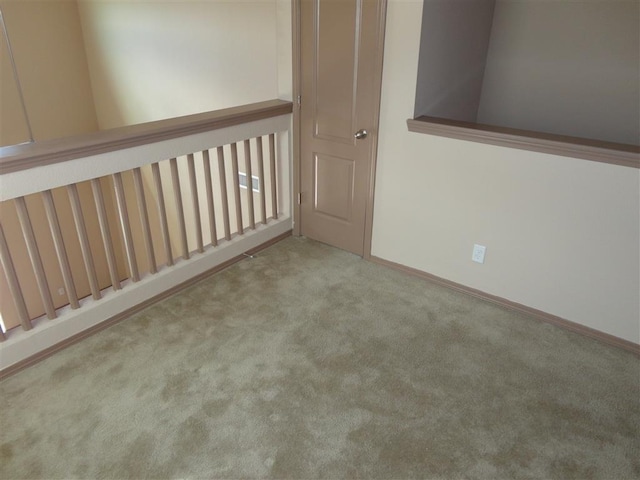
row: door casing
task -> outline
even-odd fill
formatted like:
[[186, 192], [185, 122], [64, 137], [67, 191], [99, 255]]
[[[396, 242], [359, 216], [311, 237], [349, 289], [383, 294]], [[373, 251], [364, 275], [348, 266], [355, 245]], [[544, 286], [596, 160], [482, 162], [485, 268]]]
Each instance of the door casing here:
[[[300, 16], [301, 2], [310, 0], [292, 0], [293, 70], [292, 74], [294, 103], [293, 118], [293, 182], [294, 206], [293, 210], [294, 216], [293, 234], [297, 236], [301, 235], [301, 210], [299, 201], [301, 190], [301, 119], [299, 102], [301, 90], [301, 20]], [[376, 50], [374, 87], [376, 94], [376, 101], [374, 107], [374, 118], [375, 130], [368, 133], [372, 136], [373, 148], [371, 148], [370, 169], [366, 201], [363, 258], [370, 259], [371, 255], [375, 185], [376, 171], [378, 135], [382, 81], [386, 17], [387, 7], [387, 0], [380, 0], [380, 11], [378, 28], [380, 33]]]

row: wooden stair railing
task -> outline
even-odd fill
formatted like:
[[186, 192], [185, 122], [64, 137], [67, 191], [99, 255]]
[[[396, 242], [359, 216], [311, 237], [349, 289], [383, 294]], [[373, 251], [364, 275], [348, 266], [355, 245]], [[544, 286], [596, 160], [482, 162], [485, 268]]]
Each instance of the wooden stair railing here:
[[[5, 294], [0, 299], [2, 323], [0, 348], [5, 349], [17, 333], [37, 330], [41, 324], [59, 322], [71, 314], [80, 323], [79, 313], [111, 300], [140, 284], [141, 300], [184, 279], [186, 272], [182, 263], [199, 261], [232, 245], [230, 252], [220, 255], [218, 260], [209, 259], [193, 271], [198, 272], [260, 242], [279, 235], [291, 228], [289, 177], [289, 151], [292, 102], [275, 100], [251, 105], [117, 129], [71, 138], [0, 148], [0, 287]], [[122, 309], [110, 307], [97, 317], [102, 318]], [[6, 353], [0, 350], [0, 370], [5, 367]], [[258, 232], [260, 238], [240, 243]], [[245, 185], [240, 185], [240, 174], [245, 175]], [[181, 273], [169, 281], [173, 270]], [[153, 288], [153, 277], [161, 278]]]

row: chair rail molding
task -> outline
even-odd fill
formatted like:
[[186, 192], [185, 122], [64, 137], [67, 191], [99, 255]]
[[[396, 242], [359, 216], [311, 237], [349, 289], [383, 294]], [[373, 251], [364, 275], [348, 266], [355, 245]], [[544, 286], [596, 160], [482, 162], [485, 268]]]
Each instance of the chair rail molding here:
[[552, 134], [472, 123], [425, 116], [421, 116], [414, 119], [407, 119], [408, 130], [412, 132], [439, 136], [487, 144], [520, 149], [611, 164], [635, 168], [640, 168], [640, 147], [632, 145], [620, 144]]

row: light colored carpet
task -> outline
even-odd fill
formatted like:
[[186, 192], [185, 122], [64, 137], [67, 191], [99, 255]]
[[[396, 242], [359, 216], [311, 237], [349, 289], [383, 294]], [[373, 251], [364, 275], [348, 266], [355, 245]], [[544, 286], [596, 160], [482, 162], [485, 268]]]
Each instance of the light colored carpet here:
[[291, 238], [86, 340], [1, 383], [0, 478], [342, 478], [631, 479], [640, 477], [640, 359], [623, 351], [365, 261], [347, 253], [301, 238]]

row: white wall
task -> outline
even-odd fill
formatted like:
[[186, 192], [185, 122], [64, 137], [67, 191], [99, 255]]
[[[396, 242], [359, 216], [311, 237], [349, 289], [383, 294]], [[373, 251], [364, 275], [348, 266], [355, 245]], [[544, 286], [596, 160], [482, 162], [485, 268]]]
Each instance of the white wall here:
[[[636, 169], [407, 132], [406, 119], [412, 117], [415, 99], [422, 0], [390, 0], [388, 7], [372, 251], [373, 255], [427, 272], [561, 317], [640, 344], [640, 172]], [[473, 243], [487, 245], [486, 263], [482, 265], [470, 261]]]
[[516, 1], [512, 0], [497, 0], [477, 122], [638, 145], [640, 140], [640, 2], [633, 0]]
[[278, 22], [286, 24], [286, 15], [278, 5], [279, 0], [228, 0], [148, 2], [132, 0], [80, 0], [79, 4], [97, 113], [101, 129], [156, 120], [245, 104], [275, 98], [287, 89], [287, 78], [278, 76], [278, 66], [286, 64], [286, 55], [278, 52], [287, 46], [278, 35]]

